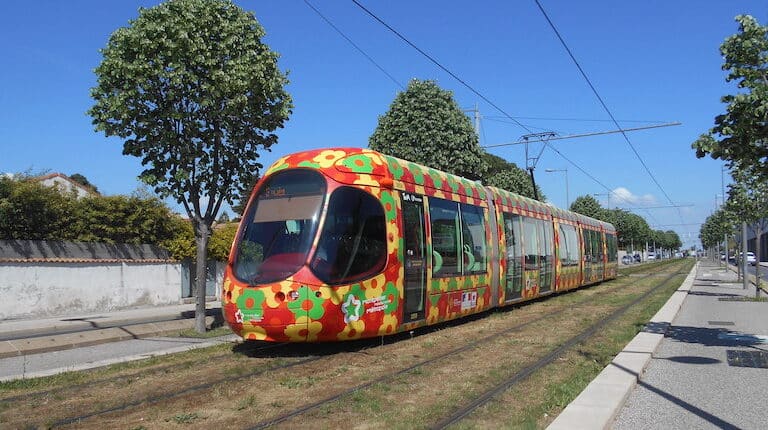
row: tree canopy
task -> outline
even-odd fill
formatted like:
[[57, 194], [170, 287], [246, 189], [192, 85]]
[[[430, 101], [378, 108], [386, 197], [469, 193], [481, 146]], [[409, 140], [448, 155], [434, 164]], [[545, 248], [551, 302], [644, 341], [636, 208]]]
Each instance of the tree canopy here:
[[144, 169], [139, 176], [161, 196], [171, 196], [184, 207], [193, 225], [197, 248], [197, 293], [196, 325], [197, 331], [204, 331], [205, 292], [204, 288], [206, 251], [212, 225], [224, 201], [230, 204], [245, 191], [263, 166], [258, 162], [260, 150], [267, 150], [278, 141], [274, 131], [282, 126], [290, 114], [291, 98], [284, 88], [288, 78], [278, 69], [278, 55], [262, 42], [265, 32], [254, 16], [227, 0], [171, 0], [148, 9], [140, 9], [138, 18], [113, 33], [102, 52], [103, 60], [96, 69], [97, 85], [90, 91], [95, 103], [89, 111], [97, 131], [124, 139], [123, 154], [140, 157]]
[[764, 181], [768, 179], [768, 28], [759, 24], [751, 15], [738, 15], [735, 20], [739, 23], [738, 33], [727, 38], [719, 48], [724, 60], [722, 67], [728, 74], [725, 81], [735, 82], [739, 91], [722, 97], [721, 101], [726, 104], [726, 112], [715, 117], [715, 126], [693, 143], [697, 157], [701, 158], [708, 154], [713, 158], [725, 160], [732, 167], [737, 167], [747, 170]]
[[[527, 172], [519, 167], [514, 163], [508, 162], [500, 157], [489, 153], [484, 153], [484, 160], [488, 168], [487, 173], [483, 179], [484, 184], [496, 187], [528, 197], [532, 199], [536, 198], [531, 179]], [[538, 198], [541, 201], [546, 201], [546, 198], [537, 184]]]
[[605, 210], [595, 198], [590, 195], [584, 195], [576, 198], [571, 204], [569, 210], [597, 219], [605, 220], [606, 216]]
[[398, 93], [387, 112], [379, 118], [378, 125], [369, 139], [370, 148], [390, 155], [475, 180], [483, 178], [487, 168], [483, 160], [484, 151], [479, 146], [477, 136], [468, 117], [464, 114], [454, 99], [451, 92], [440, 88], [434, 81], [413, 79], [405, 91]]

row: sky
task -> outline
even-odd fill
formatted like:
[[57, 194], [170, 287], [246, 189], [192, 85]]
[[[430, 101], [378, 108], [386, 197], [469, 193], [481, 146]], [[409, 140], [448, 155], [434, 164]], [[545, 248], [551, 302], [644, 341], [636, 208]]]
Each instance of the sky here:
[[[264, 168], [283, 155], [308, 149], [339, 146], [366, 147], [377, 122], [410, 79], [429, 79], [453, 93], [458, 104], [470, 117], [479, 116], [481, 147], [516, 142], [528, 133], [553, 132], [559, 136], [614, 131], [616, 127], [533, 0], [505, 1], [363, 0], [359, 2], [462, 80], [471, 90], [396, 36], [351, 1], [307, 1], [377, 64], [371, 62], [303, 1], [240, 1], [236, 3], [255, 14], [267, 34], [263, 41], [280, 54], [279, 67], [288, 74], [288, 89], [295, 106], [271, 151], [260, 154]], [[536, 181], [550, 202], [564, 208], [578, 196], [593, 195], [605, 207], [623, 207], [644, 217], [653, 229], [677, 231], [686, 247], [698, 244], [699, 225], [711, 214], [730, 180], [721, 160], [697, 159], [690, 143], [713, 126], [714, 117], [725, 110], [719, 97], [736, 92], [735, 85], [726, 82], [719, 47], [725, 38], [737, 32], [736, 14], [751, 14], [763, 25], [768, 21], [768, 5], [765, 1], [657, 0], [639, 2], [540, 0], [542, 6], [621, 128], [633, 128], [677, 122], [681, 125], [627, 132], [629, 144], [620, 133], [551, 141], [542, 152], [542, 142], [528, 145], [529, 156], [541, 154], [535, 169]], [[160, 1], [40, 0], [4, 3], [0, 21], [0, 173], [41, 172], [81, 173], [105, 195], [129, 194], [142, 186], [136, 176], [143, 170], [138, 158], [122, 155], [122, 141], [96, 132], [86, 112], [94, 104], [90, 96], [102, 50], [112, 32], [138, 16], [139, 7], [152, 7]], [[522, 167], [526, 166], [525, 145], [491, 147], [488, 151]]]

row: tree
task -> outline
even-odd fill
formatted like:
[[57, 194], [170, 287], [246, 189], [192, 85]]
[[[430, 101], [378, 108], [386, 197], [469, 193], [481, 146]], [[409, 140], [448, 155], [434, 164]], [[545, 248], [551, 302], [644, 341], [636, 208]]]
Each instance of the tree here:
[[[509, 162], [493, 154], [485, 153], [484, 160], [488, 168], [487, 174], [482, 179], [485, 184], [496, 187], [534, 199], [536, 196], [532, 184], [530, 176], [524, 170], [520, 168], [514, 163]], [[546, 198], [537, 184], [538, 198], [541, 201], [546, 201]]]
[[174, 237], [177, 231], [176, 223], [178, 219], [162, 201], [155, 197], [148, 197], [115, 195], [117, 196], [95, 196], [83, 198], [77, 201], [78, 214], [76, 222], [78, 233], [77, 240], [88, 242], [122, 243], [133, 244], [150, 244], [161, 243]]
[[73, 195], [63, 194], [57, 189], [45, 186], [36, 181], [28, 180], [24, 177], [20, 180], [3, 176], [0, 179], [0, 240], [72, 240], [76, 238], [78, 233], [74, 223], [78, 212], [76, 209], [77, 201]]
[[[768, 221], [768, 183], [758, 179], [749, 170], [737, 169], [731, 170], [735, 182], [729, 185], [728, 198], [724, 207], [737, 221], [747, 223], [755, 233], [755, 253], [758, 263], [763, 258], [760, 254], [761, 237], [766, 228]], [[759, 264], [755, 266], [757, 280], [759, 280]], [[755, 292], [759, 295], [759, 286]]]
[[739, 32], [727, 38], [721, 46], [720, 51], [724, 59], [723, 70], [729, 72], [726, 81], [736, 83], [740, 91], [736, 94], [722, 96], [721, 101], [726, 104], [726, 112], [715, 117], [715, 125], [708, 133], [701, 136], [693, 144], [697, 157], [701, 158], [708, 154], [713, 158], [724, 160], [732, 167], [736, 164], [752, 172], [764, 182], [768, 179], [768, 27], [762, 26], [750, 15], [738, 15], [735, 20], [739, 23]]
[[571, 204], [569, 210], [597, 219], [602, 220], [606, 217], [606, 211], [595, 198], [590, 195], [584, 195], [576, 198]]
[[379, 117], [378, 125], [369, 139], [370, 148], [390, 155], [475, 180], [483, 177], [487, 169], [483, 159], [483, 151], [478, 144], [478, 138], [469, 119], [461, 110], [455, 101], [451, 92], [441, 89], [434, 81], [413, 79], [406, 90], [399, 93], [386, 113]]
[[69, 175], [70, 179], [91, 190], [95, 193], [98, 193], [98, 190], [96, 186], [89, 182], [89, 180], [83, 175], [79, 173], [74, 173], [76, 174]]
[[706, 219], [700, 230], [699, 237], [704, 248], [711, 248], [716, 246], [721, 243], [724, 236], [731, 234], [734, 230], [733, 223], [725, 209], [721, 208], [716, 211]]
[[631, 247], [633, 252], [636, 247], [645, 242], [650, 235], [651, 230], [645, 219], [640, 216], [621, 209], [606, 210], [607, 219], [604, 220], [609, 222], [615, 226], [617, 231], [617, 239], [621, 247], [628, 249]]
[[253, 14], [244, 11], [228, 0], [171, 0], [152, 8], [140, 9], [138, 18], [113, 33], [102, 52], [103, 60], [96, 70], [97, 84], [91, 91], [95, 104], [89, 111], [97, 131], [124, 139], [123, 153], [141, 158], [145, 170], [139, 176], [161, 196], [173, 196], [185, 209], [194, 229], [197, 261], [196, 286], [196, 330], [205, 331], [205, 272], [207, 247], [212, 225], [223, 202], [232, 203], [233, 197], [241, 194], [263, 166], [258, 161], [260, 148], [268, 150], [277, 140], [274, 130], [281, 128], [290, 114], [291, 100], [284, 88], [288, 81], [278, 68], [277, 54], [261, 41], [265, 33]]

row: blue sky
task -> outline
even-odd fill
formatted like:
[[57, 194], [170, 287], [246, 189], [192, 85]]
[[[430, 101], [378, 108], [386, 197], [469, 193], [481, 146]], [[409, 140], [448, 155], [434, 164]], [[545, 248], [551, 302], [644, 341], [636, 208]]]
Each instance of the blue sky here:
[[[632, 210], [647, 219], [652, 228], [677, 230], [686, 245], [697, 243], [699, 225], [714, 209], [716, 195], [721, 194], [721, 162], [696, 158], [689, 145], [712, 126], [714, 116], [724, 111], [719, 97], [736, 89], [725, 81], [718, 49], [724, 38], [736, 32], [735, 14], [751, 14], [764, 24], [768, 18], [765, 1], [706, 1], [580, 2], [540, 0], [546, 11], [621, 126], [627, 128], [679, 120], [680, 126], [628, 133], [630, 140], [660, 185], [675, 204], [692, 205], [677, 209]], [[138, 159], [122, 155], [122, 142], [94, 132], [86, 112], [92, 104], [88, 92], [95, 82], [93, 71], [102, 58], [99, 52], [112, 32], [137, 16], [139, 6], [151, 7], [159, 1], [50, 1], [5, 3], [0, 21], [0, 48], [4, 66], [0, 68], [0, 172], [46, 171], [83, 174], [105, 194], [128, 194], [141, 186], [136, 177], [141, 170]], [[552, 131], [564, 135], [613, 130], [613, 125], [533, 1], [366, 1], [360, 2], [533, 132]], [[265, 166], [284, 154], [311, 148], [338, 146], [365, 146], [378, 121], [401, 88], [347, 42], [301, 0], [284, 1], [239, 1], [240, 6], [253, 11], [267, 32], [265, 42], [281, 55], [280, 67], [288, 72], [295, 109], [271, 152], [261, 155]], [[349, 1], [310, 2], [403, 86], [412, 78], [436, 80], [441, 87], [452, 91], [462, 109], [480, 109], [482, 146], [517, 141], [526, 132], [407, 45]], [[605, 205], [622, 207], [661, 206], [670, 204], [620, 134], [555, 141], [552, 146], [614, 192], [614, 197], [596, 196]], [[566, 206], [565, 174], [544, 169], [567, 169], [570, 200], [584, 194], [607, 194], [607, 190], [548, 148], [537, 165], [536, 179], [551, 203]], [[489, 149], [493, 153], [524, 167], [524, 147], [519, 145]], [[531, 144], [530, 152], [539, 152], [540, 144]]]

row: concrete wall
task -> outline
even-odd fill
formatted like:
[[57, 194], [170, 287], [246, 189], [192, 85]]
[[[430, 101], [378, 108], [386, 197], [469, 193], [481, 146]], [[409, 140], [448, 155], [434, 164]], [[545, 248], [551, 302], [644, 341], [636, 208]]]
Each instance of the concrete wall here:
[[181, 263], [84, 263], [0, 262], [0, 320], [6, 319], [97, 312], [141, 306], [176, 304], [181, 302]]

